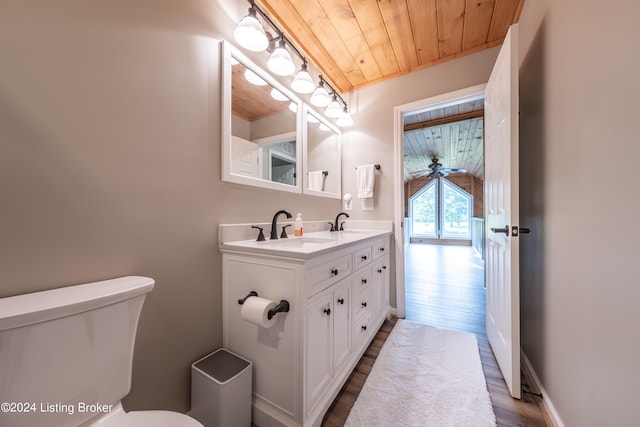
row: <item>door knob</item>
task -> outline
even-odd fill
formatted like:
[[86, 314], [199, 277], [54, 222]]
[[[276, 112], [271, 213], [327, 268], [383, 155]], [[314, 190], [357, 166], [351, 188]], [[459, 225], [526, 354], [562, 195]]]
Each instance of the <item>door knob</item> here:
[[527, 234], [531, 232], [532, 231], [528, 228], [513, 226], [511, 235], [515, 237], [516, 237], [520, 234]]
[[509, 234], [510, 230], [508, 225], [504, 225], [506, 226], [503, 228], [491, 228], [491, 231], [495, 233], [503, 233], [507, 236], [509, 236]]

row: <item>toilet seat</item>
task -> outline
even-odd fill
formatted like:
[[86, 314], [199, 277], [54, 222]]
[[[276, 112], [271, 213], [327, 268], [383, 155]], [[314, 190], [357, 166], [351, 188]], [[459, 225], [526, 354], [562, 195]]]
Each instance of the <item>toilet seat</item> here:
[[138, 411], [125, 412], [120, 403], [118, 403], [111, 412], [95, 420], [87, 425], [87, 427], [203, 427], [201, 423], [194, 419], [184, 414], [172, 411], [160, 410]]

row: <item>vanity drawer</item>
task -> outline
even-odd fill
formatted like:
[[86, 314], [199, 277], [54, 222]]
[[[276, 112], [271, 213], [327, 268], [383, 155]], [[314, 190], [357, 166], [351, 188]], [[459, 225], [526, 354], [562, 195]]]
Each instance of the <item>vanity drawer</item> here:
[[338, 255], [333, 255], [315, 260], [316, 262], [310, 263], [307, 270], [308, 274], [308, 282], [310, 286], [309, 296], [313, 296], [318, 292], [326, 288], [351, 274], [353, 270], [353, 258], [351, 252], [344, 252]]
[[371, 316], [370, 312], [359, 318], [358, 317], [354, 323], [353, 336], [354, 348], [358, 348], [372, 333], [371, 326]]
[[372, 258], [371, 251], [371, 246], [368, 245], [363, 247], [357, 248], [354, 252], [354, 270], [357, 270], [362, 267], [366, 265], [370, 264]]
[[371, 265], [356, 271], [353, 275], [353, 284], [354, 294], [356, 294], [370, 285], [371, 281]]
[[371, 247], [372, 256], [374, 260], [388, 253], [389, 253], [390, 249], [389, 238], [385, 238], [375, 242]]
[[366, 315], [370, 316], [372, 305], [372, 292], [370, 287], [365, 288], [358, 293], [356, 293], [353, 299], [353, 309], [354, 317], [357, 319]]

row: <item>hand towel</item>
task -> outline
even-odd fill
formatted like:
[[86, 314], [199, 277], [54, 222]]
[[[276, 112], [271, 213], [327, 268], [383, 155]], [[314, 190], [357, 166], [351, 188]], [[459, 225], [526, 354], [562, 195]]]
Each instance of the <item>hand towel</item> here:
[[362, 165], [357, 167], [356, 173], [357, 177], [357, 181], [358, 197], [362, 199], [374, 198], [375, 171], [375, 167], [374, 163], [369, 165]]
[[308, 173], [308, 189], [312, 190], [323, 191], [324, 183], [324, 176], [323, 171], [312, 171]]

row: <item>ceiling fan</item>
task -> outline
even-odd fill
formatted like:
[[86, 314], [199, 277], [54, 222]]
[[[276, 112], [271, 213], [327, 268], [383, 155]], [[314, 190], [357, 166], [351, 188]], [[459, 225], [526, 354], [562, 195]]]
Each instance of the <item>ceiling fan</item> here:
[[446, 177], [450, 172], [462, 173], [466, 173], [466, 169], [456, 168], [446, 168], [441, 164], [436, 156], [432, 156], [432, 163], [427, 167], [430, 169], [413, 172], [419, 174], [414, 178], [425, 176], [429, 178]]

